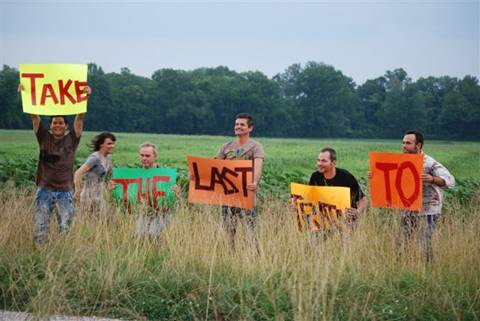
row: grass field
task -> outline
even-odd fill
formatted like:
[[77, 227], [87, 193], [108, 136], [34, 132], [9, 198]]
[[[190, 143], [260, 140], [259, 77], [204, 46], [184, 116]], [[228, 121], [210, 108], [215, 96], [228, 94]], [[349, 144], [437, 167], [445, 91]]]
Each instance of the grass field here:
[[[32, 240], [33, 184], [14, 185], [6, 181], [0, 194], [0, 309], [30, 311], [39, 316], [51, 314], [111, 316], [132, 319], [165, 320], [480, 320], [480, 238], [480, 192], [477, 185], [480, 169], [480, 142], [426, 142], [425, 151], [445, 165], [459, 181], [467, 182], [468, 197], [460, 203], [457, 193], [450, 194], [440, 223], [434, 237], [435, 262], [426, 264], [418, 244], [411, 243], [407, 253], [399, 254], [399, 223], [396, 211], [369, 209], [362, 218], [356, 232], [322, 238], [296, 232], [286, 205], [289, 180], [306, 180], [315, 169], [315, 160], [319, 149], [327, 145], [338, 149], [338, 167], [347, 168], [358, 177], [366, 177], [369, 151], [399, 151], [401, 141], [337, 140], [260, 139], [266, 150], [264, 190], [272, 193], [265, 193], [259, 212], [257, 233], [260, 251], [256, 252], [243, 238], [244, 228], [239, 231], [236, 251], [228, 249], [220, 224], [218, 207], [180, 204], [171, 224], [159, 242], [135, 237], [135, 217], [121, 214], [112, 204], [97, 213], [77, 211], [71, 231], [65, 236], [59, 236], [52, 218], [51, 239], [45, 247], [35, 248]], [[228, 137], [119, 134], [114, 159], [117, 165], [136, 164], [139, 144], [147, 139], [159, 145], [161, 164], [175, 166], [185, 173], [187, 155], [211, 157]], [[25, 175], [23, 167], [36, 160], [38, 149], [33, 133], [25, 131], [0, 131], [0, 169], [14, 174]], [[80, 164], [89, 154], [85, 145], [93, 133], [86, 133], [77, 156]]]
[[[263, 144], [266, 153], [264, 185], [274, 191], [281, 187], [283, 191], [287, 190], [290, 179], [307, 181], [310, 176], [316, 169], [316, 159], [319, 151], [322, 147], [329, 146], [337, 150], [337, 166], [347, 169], [360, 179], [365, 178], [368, 170], [368, 152], [374, 151], [395, 152], [401, 152], [401, 137], [397, 140], [353, 140], [331, 139], [287, 139], [261, 138], [257, 139]], [[138, 146], [143, 142], [148, 140], [158, 145], [159, 151], [159, 161], [162, 165], [177, 167], [186, 175], [187, 165], [186, 156], [191, 155], [205, 157], [213, 157], [221, 145], [232, 139], [232, 137], [210, 136], [192, 136], [119, 133], [117, 137], [117, 142], [113, 159], [116, 166], [134, 165], [138, 163]], [[424, 148], [425, 152], [445, 165], [457, 179], [480, 179], [480, 142], [465, 142], [431, 141], [427, 139]], [[22, 131], [0, 130], [0, 139], [2, 143], [0, 149], [0, 161], [11, 160], [18, 162], [32, 160], [35, 164], [38, 157], [38, 148], [34, 134], [30, 131]], [[90, 153], [87, 146], [90, 140], [96, 133], [87, 132], [83, 135], [77, 155], [77, 163], [81, 164], [87, 158]], [[281, 186], [270, 186], [276, 184], [278, 179]]]

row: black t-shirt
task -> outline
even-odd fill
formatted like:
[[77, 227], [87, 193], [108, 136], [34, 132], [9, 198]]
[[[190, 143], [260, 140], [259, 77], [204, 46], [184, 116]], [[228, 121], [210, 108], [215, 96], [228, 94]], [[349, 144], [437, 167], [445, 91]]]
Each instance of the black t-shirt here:
[[317, 186], [327, 186], [348, 187], [350, 188], [351, 198], [351, 208], [357, 208], [357, 204], [360, 199], [364, 197], [364, 194], [361, 189], [356, 179], [351, 173], [344, 169], [336, 168], [336, 175], [331, 179], [326, 179], [323, 174], [317, 171], [312, 174], [308, 185]]

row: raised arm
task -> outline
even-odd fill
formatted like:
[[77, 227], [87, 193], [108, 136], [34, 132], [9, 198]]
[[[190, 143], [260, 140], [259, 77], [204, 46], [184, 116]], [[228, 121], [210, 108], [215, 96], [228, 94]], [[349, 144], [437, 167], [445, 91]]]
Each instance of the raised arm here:
[[[41, 119], [39, 115], [33, 115], [32, 113], [31, 117], [32, 121], [32, 127], [35, 134], [37, 133], [41, 123]], [[17, 92], [20, 93], [21, 93], [24, 88], [21, 83], [20, 83], [17, 88]]]
[[[74, 125], [75, 135], [76, 133], [77, 138], [81, 136], [83, 132], [84, 115], [86, 114], [82, 113], [81, 114], [77, 114], [75, 118]], [[92, 90], [90, 86], [86, 86], [88, 87], [85, 87], [84, 92], [86, 92], [88, 96], [90, 96], [92, 92]]]
[[39, 128], [41, 125], [41, 119], [39, 115], [33, 115], [32, 113], [31, 117], [32, 121], [32, 127], [35, 134], [38, 132]]
[[86, 114], [82, 113], [81, 114], [77, 114], [74, 121], [74, 127], [75, 133], [77, 138], [81, 136], [83, 132], [84, 115]]

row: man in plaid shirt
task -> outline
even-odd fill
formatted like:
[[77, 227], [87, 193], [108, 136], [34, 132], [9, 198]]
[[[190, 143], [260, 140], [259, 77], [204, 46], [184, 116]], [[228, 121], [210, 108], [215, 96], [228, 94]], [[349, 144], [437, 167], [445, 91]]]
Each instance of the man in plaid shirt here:
[[427, 261], [431, 261], [433, 257], [432, 244], [432, 236], [436, 223], [441, 212], [444, 198], [442, 188], [452, 188], [455, 184], [455, 180], [452, 174], [441, 164], [431, 157], [423, 153], [423, 149], [424, 138], [421, 132], [414, 130], [410, 130], [405, 132], [403, 139], [403, 153], [420, 154], [424, 154], [422, 181], [423, 179], [423, 191], [422, 212], [406, 211], [401, 211], [401, 226], [406, 240], [411, 239], [415, 235], [421, 242], [426, 254]]

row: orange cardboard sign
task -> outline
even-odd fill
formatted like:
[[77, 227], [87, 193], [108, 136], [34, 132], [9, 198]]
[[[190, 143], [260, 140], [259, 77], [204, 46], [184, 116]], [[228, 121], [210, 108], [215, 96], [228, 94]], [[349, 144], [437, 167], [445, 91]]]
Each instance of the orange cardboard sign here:
[[423, 162], [423, 154], [384, 153], [372, 152], [369, 154], [370, 170], [371, 174], [370, 183], [370, 188], [371, 206], [378, 208], [396, 208], [417, 211], [422, 211], [422, 184]]
[[189, 192], [188, 199], [190, 203], [212, 204], [223, 205], [248, 209], [254, 208], [254, 192], [247, 190], [247, 184], [253, 180], [253, 162], [250, 160], [226, 160], [210, 159], [188, 156], [190, 176]]

